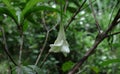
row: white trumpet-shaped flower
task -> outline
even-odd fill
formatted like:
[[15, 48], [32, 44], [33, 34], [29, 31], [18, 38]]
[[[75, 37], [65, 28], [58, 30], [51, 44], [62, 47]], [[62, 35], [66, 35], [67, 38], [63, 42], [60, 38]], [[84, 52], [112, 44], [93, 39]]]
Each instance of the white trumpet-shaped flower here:
[[62, 24], [61, 23], [60, 28], [57, 39], [55, 40], [54, 44], [50, 44], [50, 48], [51, 47], [49, 51], [49, 52], [53, 52], [57, 53], [58, 52], [62, 52], [66, 57], [68, 52], [69, 53], [70, 52], [69, 45], [66, 39], [65, 34], [64, 28]]

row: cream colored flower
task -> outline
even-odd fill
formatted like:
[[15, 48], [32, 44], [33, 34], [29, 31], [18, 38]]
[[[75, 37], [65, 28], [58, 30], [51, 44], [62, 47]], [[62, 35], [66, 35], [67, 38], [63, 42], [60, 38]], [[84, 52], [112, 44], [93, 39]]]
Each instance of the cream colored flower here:
[[65, 34], [64, 28], [62, 24], [60, 27], [60, 28], [57, 39], [55, 40], [54, 44], [50, 44], [50, 48], [51, 47], [49, 51], [49, 52], [53, 52], [58, 53], [56, 52], [61, 52], [66, 56], [68, 55], [66, 54], [70, 52], [69, 45], [66, 39]]

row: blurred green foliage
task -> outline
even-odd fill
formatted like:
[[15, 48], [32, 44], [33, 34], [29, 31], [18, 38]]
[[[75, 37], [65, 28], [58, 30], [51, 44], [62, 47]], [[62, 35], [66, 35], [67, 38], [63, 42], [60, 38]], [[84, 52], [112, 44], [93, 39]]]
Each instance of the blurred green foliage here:
[[[43, 58], [44, 59], [50, 48], [49, 45], [54, 43], [58, 33], [60, 23], [59, 23], [61, 11], [60, 8], [61, 1], [62, 2], [64, 6], [66, 4], [66, 0], [0, 0], [0, 27], [3, 27], [5, 31], [6, 39], [9, 51], [16, 62], [18, 62], [19, 52], [20, 43], [21, 43], [19, 28], [22, 27], [22, 29], [24, 37], [24, 41], [22, 57], [21, 74], [33, 74], [36, 72], [39, 74], [65, 74], [72, 68], [75, 63], [79, 61], [83, 56], [92, 46], [94, 42], [96, 36], [98, 32], [95, 24], [96, 24], [92, 14], [92, 12], [89, 5], [89, 1], [86, 2], [82, 9], [79, 13], [75, 18], [74, 20], [66, 30], [66, 37], [70, 47], [70, 52], [66, 58], [62, 53], [50, 53], [46, 60], [45, 60], [43, 65], [42, 62]], [[94, 54], [90, 57], [88, 59], [79, 70], [78, 74], [80, 73], [83, 74], [119, 74], [120, 72], [120, 58], [119, 60], [120, 54], [120, 34], [112, 36], [109, 40], [106, 39], [99, 45]], [[103, 31], [107, 29], [114, 17], [120, 5], [119, 4], [116, 8], [115, 5], [117, 4], [118, 0], [92, 0], [93, 2], [92, 4], [96, 14], [96, 16], [101, 27]], [[3, 35], [1, 30], [0, 32], [0, 74], [6, 74], [10, 71], [12, 70], [13, 74], [17, 74], [17, 67], [14, 66], [8, 58], [4, 51], [4, 48]], [[65, 27], [67, 25], [68, 21], [79, 7], [82, 4], [83, 0], [68, 0], [68, 5], [66, 11], [67, 12], [62, 15], [64, 15], [63, 22]], [[45, 41], [46, 33], [46, 26], [48, 30], [49, 29], [53, 28], [49, 35], [48, 40], [46, 44], [46, 46], [41, 58], [38, 64], [38, 66], [35, 66], [34, 64], [39, 53]], [[115, 29], [110, 32], [112, 33], [120, 31], [120, 23]]]

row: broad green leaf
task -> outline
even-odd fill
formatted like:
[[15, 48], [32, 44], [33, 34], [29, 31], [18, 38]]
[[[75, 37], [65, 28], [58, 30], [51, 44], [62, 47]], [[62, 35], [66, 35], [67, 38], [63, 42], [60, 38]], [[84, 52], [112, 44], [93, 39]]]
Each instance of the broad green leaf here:
[[62, 70], [65, 72], [69, 70], [73, 67], [74, 63], [72, 61], [69, 61], [65, 62], [62, 66]]
[[120, 63], [120, 59], [108, 59], [110, 60], [103, 61], [101, 64], [101, 66], [106, 66], [110, 64], [119, 63]]
[[94, 66], [95, 67], [91, 67], [93, 71], [97, 74], [99, 73], [100, 69], [99, 68]]

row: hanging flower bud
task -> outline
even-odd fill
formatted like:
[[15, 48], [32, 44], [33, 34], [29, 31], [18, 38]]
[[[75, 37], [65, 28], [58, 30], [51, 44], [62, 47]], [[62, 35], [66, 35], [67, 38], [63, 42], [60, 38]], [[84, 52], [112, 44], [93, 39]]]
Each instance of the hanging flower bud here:
[[53, 52], [58, 53], [56, 52], [61, 52], [66, 56], [68, 55], [66, 54], [70, 52], [69, 45], [66, 39], [65, 34], [64, 28], [63, 25], [60, 25], [60, 28], [57, 39], [55, 40], [54, 44], [50, 44], [50, 48], [51, 47], [49, 51], [49, 52]]

